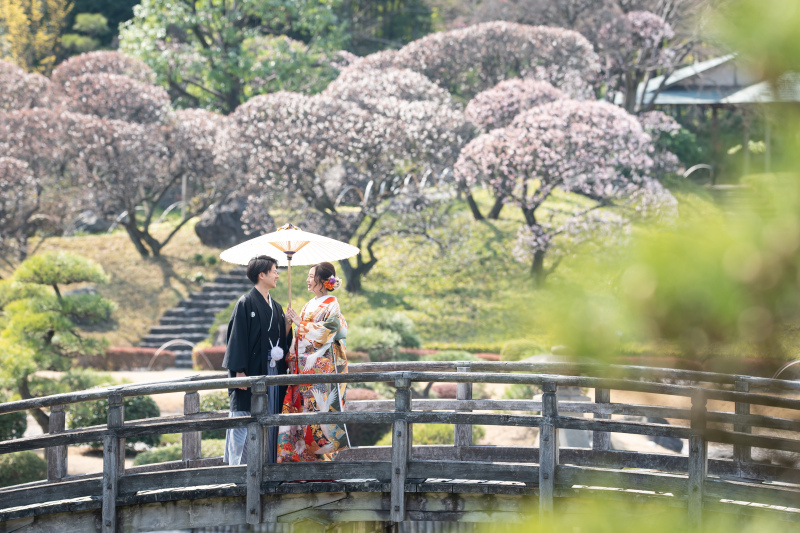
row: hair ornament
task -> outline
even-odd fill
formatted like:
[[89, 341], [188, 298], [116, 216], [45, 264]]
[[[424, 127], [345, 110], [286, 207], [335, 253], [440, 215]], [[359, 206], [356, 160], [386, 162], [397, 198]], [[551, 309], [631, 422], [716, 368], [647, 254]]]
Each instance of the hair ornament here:
[[326, 290], [331, 291], [337, 290], [341, 285], [341, 278], [337, 278], [336, 276], [332, 275], [323, 284]]

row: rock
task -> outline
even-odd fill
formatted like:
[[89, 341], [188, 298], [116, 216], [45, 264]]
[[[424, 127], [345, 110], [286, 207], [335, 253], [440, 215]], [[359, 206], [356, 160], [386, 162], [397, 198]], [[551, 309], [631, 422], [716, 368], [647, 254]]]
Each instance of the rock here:
[[214, 339], [213, 346], [227, 346], [227, 336], [228, 324], [221, 324], [218, 329]]
[[196, 233], [204, 245], [219, 248], [228, 248], [249, 239], [242, 226], [241, 218], [247, 203], [241, 198], [234, 198], [221, 203], [213, 204], [201, 217], [195, 227]]
[[89, 286], [80, 288], [67, 291], [62, 294], [65, 296], [91, 295], [95, 295], [99, 294], [95, 286]]
[[91, 210], [85, 210], [78, 214], [67, 226], [64, 232], [65, 237], [79, 233], [85, 233], [94, 234], [107, 232], [113, 223], [100, 217], [93, 211]]

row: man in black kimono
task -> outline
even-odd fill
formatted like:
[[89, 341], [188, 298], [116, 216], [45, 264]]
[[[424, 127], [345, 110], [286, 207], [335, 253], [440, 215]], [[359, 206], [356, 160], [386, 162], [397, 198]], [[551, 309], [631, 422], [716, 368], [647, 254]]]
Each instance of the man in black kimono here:
[[[255, 287], [237, 301], [228, 326], [226, 351], [222, 366], [227, 369], [230, 377], [236, 377], [286, 374], [287, 369], [284, 355], [289, 349], [291, 322], [287, 321], [281, 305], [271, 298], [269, 291], [275, 288], [278, 280], [277, 261], [271, 257], [263, 255], [253, 258], [248, 264], [246, 274]], [[247, 428], [236, 428], [227, 430], [224, 461], [231, 465], [246, 464], [247, 460], [246, 440]], [[251, 404], [251, 392], [249, 388], [229, 389], [230, 403], [230, 416], [250, 416]], [[272, 415], [281, 412], [286, 387], [269, 386], [267, 390], [267, 412]], [[274, 463], [277, 457], [277, 426], [268, 429], [267, 462]]]

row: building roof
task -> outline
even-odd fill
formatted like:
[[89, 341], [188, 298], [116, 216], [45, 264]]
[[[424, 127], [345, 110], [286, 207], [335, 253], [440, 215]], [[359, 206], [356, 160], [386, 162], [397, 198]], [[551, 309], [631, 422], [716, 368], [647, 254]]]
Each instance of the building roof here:
[[[730, 54], [701, 62], [676, 70], [664, 81], [664, 76], [658, 76], [639, 86], [637, 93], [638, 100], [647, 103], [652, 102], [656, 105], [746, 104], [758, 104], [782, 102], [800, 102], [800, 74], [791, 72], [783, 75], [778, 81], [776, 91], [771, 83], [765, 80], [763, 74], [750, 67], [741, 65], [736, 54]], [[643, 90], [646, 90], [645, 97], [641, 98]], [[663, 89], [658, 93], [663, 83]]]

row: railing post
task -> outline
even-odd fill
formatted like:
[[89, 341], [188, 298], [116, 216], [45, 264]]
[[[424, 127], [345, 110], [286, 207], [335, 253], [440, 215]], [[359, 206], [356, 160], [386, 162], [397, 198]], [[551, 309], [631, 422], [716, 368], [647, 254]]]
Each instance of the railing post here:
[[[67, 477], [68, 453], [67, 445], [57, 446], [46, 448], [47, 470], [47, 480], [53, 482]], [[55, 405], [51, 407], [49, 421], [49, 433], [53, 434], [65, 431], [65, 411], [63, 405]]]
[[[593, 450], [603, 451], [607, 451], [611, 449], [611, 441], [609, 432], [603, 432], [593, 431], [592, 438], [593, 439], [592, 444]], [[606, 404], [610, 403], [610, 390], [595, 388], [595, 404]], [[612, 418], [610, 414], [594, 413], [594, 419], [608, 420]]]
[[[116, 501], [118, 493], [119, 479], [124, 467], [124, 441], [112, 434], [104, 436], [103, 443], [103, 475], [102, 498], [102, 533], [113, 533], [116, 529]], [[122, 428], [124, 423], [124, 407], [122, 393], [114, 392], [108, 396], [107, 429], [112, 431]]]
[[543, 418], [540, 430], [539, 467], [539, 501], [540, 519], [548, 519], [552, 517], [555, 480], [555, 471], [559, 461], [558, 440], [558, 430], [556, 426], [556, 420], [558, 416], [557, 397], [557, 383], [549, 381], [545, 381], [542, 386], [543, 391], [542, 400]]
[[688, 475], [688, 516], [690, 528], [696, 532], [702, 530], [704, 487], [704, 483], [707, 473], [707, 442], [704, 435], [707, 417], [706, 398], [703, 389], [698, 389], [692, 397], [691, 427], [696, 433], [689, 438]]
[[[741, 474], [741, 469], [742, 463], [751, 461], [751, 447], [740, 444], [734, 444], [734, 459], [738, 465]], [[750, 415], [750, 404], [745, 402], [735, 402], [735, 415]], [[735, 391], [740, 392], [749, 392], [749, 383], [743, 378], [737, 377], [735, 381]], [[751, 433], [751, 426], [744, 424], [734, 424], [734, 431], [738, 432]]]
[[[201, 459], [201, 432], [186, 432], [182, 434], [182, 459], [184, 462]], [[199, 392], [185, 392], [184, 401], [184, 415], [190, 415], [200, 413], [199, 396]]]
[[[472, 424], [456, 424], [455, 429], [454, 444], [457, 449], [460, 457], [460, 447], [472, 445]], [[472, 400], [472, 383], [457, 383], [457, 400]], [[457, 367], [457, 372], [470, 372], [470, 367]], [[459, 408], [458, 411], [470, 411], [470, 409], [463, 408]]]
[[396, 378], [395, 383], [395, 420], [393, 424], [391, 494], [391, 507], [390, 518], [393, 523], [403, 522], [406, 516], [405, 495], [405, 487], [411, 450], [409, 446], [407, 416], [411, 409], [410, 380], [406, 378]]
[[[261, 489], [266, 453], [266, 428], [257, 421], [248, 424], [247, 431], [247, 514], [246, 519], [248, 524], [257, 524], [262, 522]], [[266, 381], [260, 380], [253, 383], [251, 389], [252, 393], [251, 400], [251, 416], [257, 417], [266, 414], [267, 410]]]

